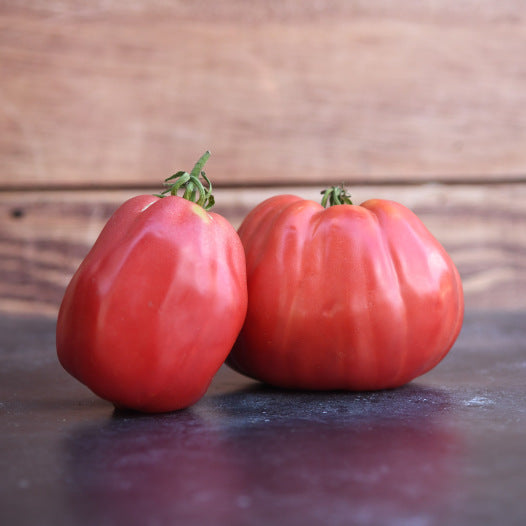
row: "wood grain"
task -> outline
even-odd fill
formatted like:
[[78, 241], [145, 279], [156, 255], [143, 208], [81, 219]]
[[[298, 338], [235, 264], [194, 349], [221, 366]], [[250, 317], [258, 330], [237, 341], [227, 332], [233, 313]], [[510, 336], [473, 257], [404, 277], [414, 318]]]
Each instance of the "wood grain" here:
[[[465, 292], [467, 310], [490, 309], [526, 310], [526, 184], [465, 186], [459, 185], [427, 184], [404, 186], [358, 186], [353, 189], [354, 202], [359, 203], [371, 197], [392, 198], [413, 209], [450, 253], [462, 276]], [[136, 193], [131, 190], [107, 192], [54, 192], [32, 193], [8, 192], [0, 195], [0, 312], [19, 312], [55, 316], [65, 288], [76, 268], [95, 240], [106, 220], [119, 204]], [[218, 190], [216, 196], [218, 204], [214, 210], [224, 215], [237, 227], [250, 209], [265, 198], [278, 193], [293, 193], [309, 199], [319, 200], [319, 190], [309, 187]]]
[[0, 187], [5, 189], [32, 184], [60, 187], [75, 185], [153, 184], [180, 168], [189, 169], [205, 148], [214, 151], [209, 168], [218, 184], [283, 183], [298, 184], [336, 180], [362, 182], [524, 179], [526, 172], [526, 64], [523, 58], [526, 35], [526, 11], [519, 0], [460, 2], [448, 0], [441, 2], [408, 0], [340, 1], [196, 2], [149, 0], [87, 2], [58, 0], [39, 2], [16, 0], [0, 6]]

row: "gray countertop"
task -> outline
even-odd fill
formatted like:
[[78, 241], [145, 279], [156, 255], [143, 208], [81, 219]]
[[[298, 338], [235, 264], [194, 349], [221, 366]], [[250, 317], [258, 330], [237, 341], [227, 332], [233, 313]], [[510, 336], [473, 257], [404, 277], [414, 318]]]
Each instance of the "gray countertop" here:
[[483, 312], [467, 314], [460, 338], [446, 359], [430, 373], [397, 390], [369, 393], [312, 393], [271, 389], [222, 367], [204, 398], [190, 409], [163, 415], [141, 415], [116, 411], [62, 371], [55, 356], [53, 320], [4, 316], [0, 318], [0, 525], [230, 525], [401, 525], [405, 526], [497, 524], [526, 525], [526, 313]]

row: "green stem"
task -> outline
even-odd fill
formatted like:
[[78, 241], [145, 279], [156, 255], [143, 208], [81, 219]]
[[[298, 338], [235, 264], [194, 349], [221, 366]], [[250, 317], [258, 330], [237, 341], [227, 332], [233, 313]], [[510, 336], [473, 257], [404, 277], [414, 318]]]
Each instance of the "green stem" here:
[[[173, 175], [165, 179], [164, 184], [167, 187], [159, 194], [153, 194], [161, 198], [167, 195], [177, 196], [179, 190], [183, 190], [183, 198], [202, 206], [205, 210], [209, 210], [215, 203], [214, 197], [212, 194], [212, 184], [202, 169], [210, 156], [210, 152], [206, 151], [199, 159], [190, 173], [184, 171], [180, 171]], [[206, 186], [199, 180], [202, 176]]]
[[321, 203], [323, 207], [327, 208], [331, 206], [347, 204], [352, 205], [351, 196], [352, 195], [348, 194], [343, 184], [337, 186], [332, 186], [321, 192], [322, 196], [323, 195]]

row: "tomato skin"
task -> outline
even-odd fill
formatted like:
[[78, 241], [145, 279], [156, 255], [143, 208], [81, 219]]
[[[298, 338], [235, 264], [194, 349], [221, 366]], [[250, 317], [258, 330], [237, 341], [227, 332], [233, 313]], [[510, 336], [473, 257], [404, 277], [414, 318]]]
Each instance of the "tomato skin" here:
[[256, 207], [245, 219], [238, 232], [245, 248], [249, 301], [246, 321], [226, 363], [239, 372], [278, 387], [308, 389], [375, 390], [400, 386], [427, 372], [440, 362], [451, 348], [461, 329], [464, 307], [462, 286], [458, 271], [447, 253], [412, 211], [397, 203], [385, 200], [369, 200], [359, 206], [344, 204], [324, 208], [318, 204], [289, 194], [268, 199]]
[[226, 358], [238, 334], [246, 313], [247, 298], [244, 251], [238, 236], [226, 219], [178, 196], [157, 197], [142, 195], [128, 200], [112, 216], [75, 274], [66, 290], [58, 315], [56, 337], [58, 358], [64, 368], [98, 395], [120, 407], [147, 412], [165, 412], [187, 407], [203, 396], [212, 378]]

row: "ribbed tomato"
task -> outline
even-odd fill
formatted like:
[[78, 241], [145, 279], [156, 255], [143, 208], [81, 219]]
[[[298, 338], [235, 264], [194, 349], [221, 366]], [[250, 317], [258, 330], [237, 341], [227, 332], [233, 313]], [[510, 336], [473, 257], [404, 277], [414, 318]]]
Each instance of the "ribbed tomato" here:
[[281, 195], [266, 200], [250, 212], [239, 229], [247, 260], [248, 308], [246, 320], [227, 362], [235, 370], [273, 385], [290, 388], [317, 389], [373, 390], [400, 386], [428, 371], [440, 362], [451, 348], [461, 329], [464, 306], [462, 284], [457, 270], [449, 255], [412, 211], [393, 201], [373, 199], [355, 206], [341, 188], [331, 187], [324, 197], [326, 208], [316, 202], [289, 195]]

